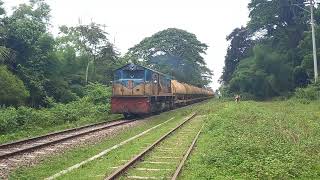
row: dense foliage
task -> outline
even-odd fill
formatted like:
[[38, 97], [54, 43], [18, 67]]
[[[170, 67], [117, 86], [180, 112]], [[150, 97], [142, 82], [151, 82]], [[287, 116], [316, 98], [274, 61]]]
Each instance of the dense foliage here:
[[0, 102], [4, 102], [4, 104], [15, 104], [20, 105], [24, 103], [25, 99], [29, 96], [29, 92], [26, 89], [22, 81], [10, 72], [8, 71], [6, 67], [2, 66], [0, 66]]
[[[310, 22], [309, 13], [302, 8], [309, 8], [304, 4], [304, 0], [252, 0], [249, 4], [250, 20], [246, 27], [237, 28], [226, 38], [231, 42], [225, 60], [225, 65], [223, 74], [221, 78], [225, 92], [236, 93], [249, 94], [256, 98], [263, 99], [288, 94], [296, 88], [305, 87], [314, 80], [311, 34], [309, 24]], [[320, 10], [318, 7], [315, 14], [317, 22], [320, 22]], [[317, 35], [317, 42], [320, 43], [320, 36]], [[317, 34], [320, 34], [320, 29], [316, 28]]]
[[[126, 56], [120, 58], [115, 46], [108, 40], [108, 34], [105, 30], [105, 25], [97, 24], [93, 22], [87, 25], [80, 24], [72, 27], [65, 26], [61, 26], [58, 37], [54, 37], [49, 31], [50, 27], [50, 6], [43, 0], [31, 0], [26, 4], [21, 4], [17, 7], [8, 16], [2, 7], [3, 3], [0, 0], [0, 65], [6, 69], [0, 72], [9, 71], [5, 74], [1, 73], [0, 76], [7, 76], [2, 78], [8, 79], [8, 74], [12, 74], [11, 79], [14, 77], [19, 84], [8, 87], [14, 92], [21, 92], [14, 99], [10, 100], [7, 99], [10, 94], [0, 93], [0, 105], [11, 106], [17, 106], [23, 104], [34, 108], [49, 107], [51, 101], [63, 103], [68, 103], [84, 97], [86, 85], [90, 82], [98, 82], [106, 85], [110, 85], [113, 77], [113, 71], [126, 63], [130, 61], [141, 63], [169, 74], [175, 77], [179, 80], [200, 86], [207, 85], [210, 81], [211, 71], [207, 68], [203, 58], [201, 55], [206, 53], [207, 45], [198, 41], [195, 35], [185, 31], [178, 29], [171, 28], [157, 33], [151, 37], [145, 38], [141, 43], [130, 49]], [[143, 59], [142, 63], [139, 59]]]
[[204, 60], [202, 56], [206, 51], [208, 46], [205, 44], [200, 42], [195, 35], [186, 31], [179, 29], [174, 28], [170, 28], [156, 33], [150, 37], [148, 37], [143, 40], [138, 44], [129, 50], [127, 57], [134, 61], [158, 70], [174, 77], [178, 80], [184, 82], [195, 85], [201, 87], [208, 85], [211, 81], [212, 72], [208, 69]]
[[[54, 38], [48, 30], [50, 26], [50, 7], [46, 4], [44, 0], [33, 0], [26, 4], [21, 4], [15, 8], [10, 16], [5, 14], [4, 10], [0, 7], [0, 13], [3, 14], [0, 18], [0, 61], [1, 67], [5, 67], [17, 79], [15, 82], [23, 82], [23, 84], [15, 85], [11, 85], [12, 92], [23, 91], [22, 95], [18, 95], [15, 100], [5, 100], [10, 94], [0, 94], [0, 105], [16, 105], [25, 104], [32, 107], [47, 107], [51, 101], [66, 103], [71, 102], [84, 96], [85, 86], [90, 82], [99, 82], [105, 84], [110, 84], [113, 70], [117, 68], [123, 64], [118, 57], [118, 54], [113, 46], [109, 41], [103, 26], [93, 23], [86, 25], [80, 25], [73, 27], [62, 26], [58, 37]], [[9, 75], [1, 73], [1, 76]], [[9, 77], [0, 77], [7, 79]]]
[[130, 61], [141, 63], [177, 77], [179, 80], [200, 86], [207, 85], [210, 81], [211, 71], [207, 68], [202, 56], [207, 49], [207, 45], [198, 41], [195, 35], [179, 29], [168, 29], [160, 32], [151, 37], [144, 39], [141, 43], [130, 49], [126, 56], [120, 57], [118, 52], [114, 46], [109, 40], [105, 25], [95, 23], [85, 24], [80, 24], [70, 27], [62, 25], [56, 38], [50, 32], [50, 6], [43, 0], [30, 0], [29, 3], [21, 4], [13, 9], [10, 13], [6, 13], [1, 0], [0, 1], [0, 132], [1, 137], [13, 137], [6, 140], [38, 134], [33, 131], [45, 133], [55, 127], [68, 126], [68, 124], [78, 124], [78, 122], [95, 122], [107, 118], [110, 113], [111, 82], [113, 78], [113, 71]]
[[29, 129], [46, 128], [54, 126], [58, 126], [67, 123], [75, 123], [78, 121], [90, 121], [90, 119], [94, 119], [95, 121], [104, 120], [109, 116], [110, 112], [110, 105], [109, 103], [111, 95], [111, 88], [106, 87], [105, 85], [97, 84], [90, 84], [85, 91], [86, 96], [77, 100], [67, 104], [55, 103], [51, 102], [51, 108], [36, 109], [28, 107], [23, 107], [23, 106], [16, 108], [11, 107], [7, 108], [0, 108], [0, 135], [11, 133], [15, 133], [21, 131], [25, 131]]

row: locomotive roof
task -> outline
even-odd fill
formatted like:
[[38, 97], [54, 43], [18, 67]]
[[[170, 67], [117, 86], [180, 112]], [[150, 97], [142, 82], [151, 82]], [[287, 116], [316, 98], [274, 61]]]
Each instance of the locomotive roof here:
[[116, 70], [116, 71], [122, 69], [134, 70], [138, 70], [140, 69], [141, 71], [141, 68], [146, 69], [147, 69], [154, 72], [169, 78], [172, 79], [174, 78], [171, 76], [160, 72], [144, 66], [136, 64], [130, 63], [127, 64], [117, 69]]

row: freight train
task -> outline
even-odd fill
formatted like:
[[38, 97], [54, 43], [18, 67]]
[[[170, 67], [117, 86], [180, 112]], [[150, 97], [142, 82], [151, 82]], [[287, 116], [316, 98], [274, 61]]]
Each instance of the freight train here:
[[213, 97], [214, 95], [213, 91], [208, 89], [200, 88], [185, 83], [181, 83], [169, 76], [146, 67], [134, 64], [128, 64], [114, 71], [113, 89], [113, 93], [111, 101], [111, 111], [115, 114], [122, 114], [126, 117], [156, 113], [172, 109], [179, 106], [182, 106], [208, 99]]

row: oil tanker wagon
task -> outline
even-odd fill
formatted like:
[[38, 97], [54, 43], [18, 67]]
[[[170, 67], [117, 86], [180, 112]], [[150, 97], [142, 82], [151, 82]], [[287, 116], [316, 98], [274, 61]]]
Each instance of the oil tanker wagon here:
[[169, 76], [146, 67], [134, 64], [128, 64], [114, 71], [113, 92], [111, 103], [111, 112], [117, 114], [122, 114], [126, 117], [137, 115], [143, 115], [155, 113], [172, 109], [178, 106], [186, 105], [204, 100], [213, 97], [214, 95], [213, 91], [203, 88], [199, 88], [185, 83], [181, 83], [176, 80], [174, 80]]

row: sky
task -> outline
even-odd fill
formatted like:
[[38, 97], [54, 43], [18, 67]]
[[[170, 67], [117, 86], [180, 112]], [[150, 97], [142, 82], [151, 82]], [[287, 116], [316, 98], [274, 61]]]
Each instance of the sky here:
[[[209, 68], [214, 72], [212, 88], [216, 90], [219, 86], [218, 80], [221, 76], [224, 64], [224, 58], [227, 51], [228, 43], [226, 40], [226, 36], [231, 33], [233, 29], [246, 25], [248, 21], [248, 6], [249, 0], [175, 0], [45, 0], [49, 4], [52, 10], [51, 15], [52, 32], [55, 36], [58, 32], [58, 27], [62, 25], [74, 26], [78, 24], [80, 19], [82, 24], [87, 24], [92, 21], [97, 23], [106, 25], [106, 30], [110, 35], [110, 39], [122, 54], [126, 53], [129, 48], [137, 44], [146, 37], [152, 36], [156, 32], [169, 28], [179, 28], [195, 34], [199, 40], [209, 46], [207, 54], [203, 56]], [[26, 0], [3, 0], [8, 11], [9, 10], [21, 3], [29, 2]]]

